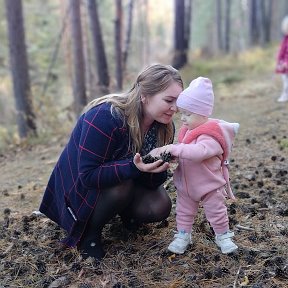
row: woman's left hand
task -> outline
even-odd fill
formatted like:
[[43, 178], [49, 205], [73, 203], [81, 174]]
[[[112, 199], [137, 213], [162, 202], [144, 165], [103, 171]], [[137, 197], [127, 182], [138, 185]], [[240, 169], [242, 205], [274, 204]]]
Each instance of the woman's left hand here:
[[145, 164], [142, 160], [142, 158], [140, 154], [138, 153], [136, 153], [133, 160], [134, 163], [139, 170], [143, 172], [155, 173], [159, 173], [165, 171], [169, 168], [169, 164], [168, 162], [164, 162], [163, 164], [163, 160], [158, 160], [152, 163]]

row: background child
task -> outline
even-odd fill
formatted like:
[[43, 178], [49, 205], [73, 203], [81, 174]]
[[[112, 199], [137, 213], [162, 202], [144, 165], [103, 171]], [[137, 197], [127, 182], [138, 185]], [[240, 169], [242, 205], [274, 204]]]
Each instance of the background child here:
[[282, 83], [283, 87], [282, 89], [282, 93], [280, 96], [277, 101], [279, 102], [283, 102], [288, 101], [288, 16], [287, 16], [282, 20], [281, 29], [283, 34], [283, 38], [281, 42], [277, 58], [276, 68], [275, 72], [281, 74], [282, 78]]
[[221, 249], [224, 254], [233, 252], [238, 248], [231, 239], [235, 234], [229, 230], [229, 223], [225, 201], [227, 196], [233, 199], [235, 198], [230, 188], [228, 170], [226, 161], [231, 150], [233, 141], [239, 127], [239, 123], [229, 123], [221, 120], [208, 118], [212, 113], [214, 102], [214, 95], [211, 81], [207, 78], [199, 77], [191, 82], [189, 87], [182, 92], [179, 96], [176, 103], [181, 115], [181, 121], [184, 123], [179, 132], [178, 139], [179, 143], [175, 145], [167, 145], [158, 149], [156, 153], [170, 152], [173, 156], [178, 158], [179, 163], [174, 173], [174, 183], [177, 190], [176, 220], [178, 233], [175, 234], [173, 242], [169, 245], [168, 250], [174, 253], [180, 254], [184, 253], [191, 241], [191, 231], [200, 202], [203, 206], [206, 217], [210, 223], [215, 233], [215, 242]]

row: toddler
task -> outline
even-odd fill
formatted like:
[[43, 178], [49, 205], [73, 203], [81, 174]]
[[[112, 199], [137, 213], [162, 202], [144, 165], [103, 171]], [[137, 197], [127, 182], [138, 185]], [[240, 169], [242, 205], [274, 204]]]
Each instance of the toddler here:
[[159, 148], [156, 153], [170, 152], [174, 158], [178, 158], [178, 165], [174, 172], [173, 180], [177, 191], [176, 218], [178, 232], [169, 246], [168, 250], [174, 253], [180, 254], [184, 253], [191, 241], [191, 234], [194, 221], [199, 205], [202, 204], [204, 209], [207, 220], [209, 221], [215, 233], [215, 242], [224, 254], [230, 253], [234, 251], [238, 248], [231, 239], [235, 234], [229, 230], [229, 222], [225, 203], [226, 197], [235, 199], [229, 183], [228, 162], [228, 157], [232, 147], [233, 141], [239, 127], [239, 123], [229, 123], [222, 120], [208, 118], [212, 113], [214, 102], [214, 95], [211, 81], [208, 78], [200, 77], [191, 82], [188, 88], [183, 91], [179, 96], [176, 103], [181, 115], [181, 121], [184, 123], [179, 132], [178, 139], [178, 144], [167, 145]]

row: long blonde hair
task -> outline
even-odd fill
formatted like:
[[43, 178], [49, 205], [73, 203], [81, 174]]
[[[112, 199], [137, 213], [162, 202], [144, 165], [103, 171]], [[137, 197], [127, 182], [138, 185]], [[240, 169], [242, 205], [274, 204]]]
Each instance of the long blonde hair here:
[[[120, 115], [125, 125], [129, 127], [130, 138], [132, 141], [130, 149], [135, 153], [140, 151], [143, 143], [143, 132], [140, 125], [143, 114], [141, 100], [141, 94], [150, 97], [168, 88], [170, 84], [174, 81], [178, 83], [183, 89], [183, 82], [179, 73], [176, 69], [169, 65], [153, 64], [146, 67], [138, 76], [135, 82], [130, 90], [121, 94], [111, 94], [92, 100], [84, 109], [84, 113], [94, 107], [103, 103], [111, 103], [111, 114], [116, 113]], [[173, 140], [174, 130], [173, 123], [166, 124], [159, 123], [157, 139], [157, 145], [162, 146], [171, 143]]]

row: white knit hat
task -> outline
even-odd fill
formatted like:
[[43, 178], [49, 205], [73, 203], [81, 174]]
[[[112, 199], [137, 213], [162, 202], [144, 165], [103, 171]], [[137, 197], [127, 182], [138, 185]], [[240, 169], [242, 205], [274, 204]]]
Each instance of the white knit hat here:
[[177, 107], [187, 110], [193, 113], [208, 117], [212, 114], [214, 102], [214, 96], [212, 84], [211, 80], [207, 78], [202, 77], [198, 77], [190, 83], [189, 87], [182, 91], [179, 96], [176, 103]]

